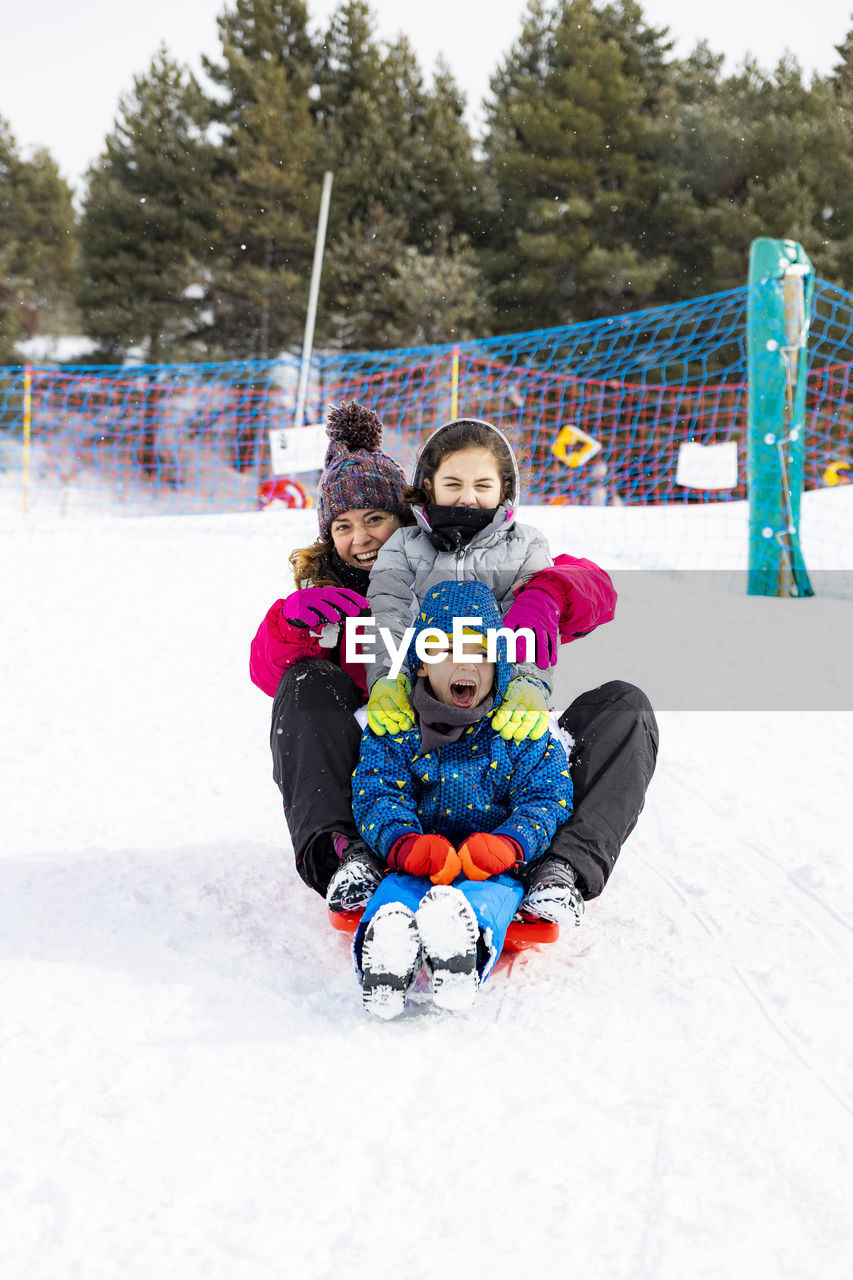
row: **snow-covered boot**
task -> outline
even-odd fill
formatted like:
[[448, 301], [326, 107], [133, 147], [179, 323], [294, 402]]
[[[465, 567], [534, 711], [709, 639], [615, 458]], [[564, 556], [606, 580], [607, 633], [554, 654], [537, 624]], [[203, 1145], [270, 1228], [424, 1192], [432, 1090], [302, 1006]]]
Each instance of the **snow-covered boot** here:
[[534, 861], [523, 869], [522, 874], [525, 892], [519, 911], [524, 919], [548, 921], [567, 926], [580, 926], [584, 910], [584, 901], [577, 887], [573, 870], [562, 858], [546, 855]]
[[423, 950], [425, 966], [432, 980], [434, 1003], [441, 1008], [456, 1010], [467, 1009], [474, 1003], [479, 983], [477, 968], [477, 946], [479, 938], [479, 925], [474, 910], [465, 896], [457, 887], [438, 885], [429, 890], [420, 903], [415, 916]]
[[421, 944], [414, 914], [405, 904], [390, 902], [381, 907], [367, 924], [362, 945], [361, 966], [363, 977], [363, 1003], [366, 1010], [377, 1017], [390, 1020], [403, 1012], [407, 996], [418, 976], [422, 962]]
[[334, 835], [333, 840], [341, 865], [334, 873], [327, 888], [326, 901], [330, 911], [336, 913], [359, 910], [365, 906], [388, 869], [384, 861], [371, 851], [363, 841]]

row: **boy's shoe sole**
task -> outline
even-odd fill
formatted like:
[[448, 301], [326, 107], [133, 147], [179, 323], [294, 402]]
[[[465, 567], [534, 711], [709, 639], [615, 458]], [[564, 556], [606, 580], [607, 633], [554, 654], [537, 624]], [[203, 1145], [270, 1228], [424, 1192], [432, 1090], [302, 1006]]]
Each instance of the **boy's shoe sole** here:
[[424, 954], [424, 962], [432, 981], [434, 1003], [440, 1008], [458, 1011], [470, 1008], [475, 999], [479, 983], [476, 965], [479, 925], [473, 909], [461, 891], [451, 886], [435, 886], [422, 899], [415, 916]]
[[421, 943], [414, 914], [401, 903], [385, 903], [367, 925], [362, 946], [361, 965], [363, 976], [363, 1005], [368, 1012], [383, 1019], [392, 1019], [403, 1012], [408, 994], [417, 979], [422, 963]]

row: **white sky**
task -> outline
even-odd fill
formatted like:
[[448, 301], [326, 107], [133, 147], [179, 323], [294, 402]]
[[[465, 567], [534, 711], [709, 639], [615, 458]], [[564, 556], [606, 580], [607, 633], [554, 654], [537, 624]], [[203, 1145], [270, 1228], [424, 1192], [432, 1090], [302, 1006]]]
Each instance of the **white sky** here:
[[[137, 6], [116, 5], [114, 0], [40, 0], [32, 5], [20, 0], [5, 7], [0, 55], [0, 111], [23, 149], [47, 145], [65, 176], [75, 183], [98, 153], [115, 117], [119, 95], [131, 86], [133, 76], [146, 70], [161, 39], [175, 57], [199, 70], [202, 51], [217, 57], [219, 48], [215, 18], [226, 6], [226, 0], [148, 0]], [[853, 0], [717, 0], [712, 4], [689, 4], [684, 0], [640, 0], [648, 22], [670, 28], [678, 53], [685, 54], [703, 37], [734, 66], [751, 52], [762, 66], [772, 68], [786, 49], [794, 50], [806, 71], [829, 72], [838, 59], [834, 49], [853, 25]], [[470, 121], [476, 126], [479, 103], [488, 89], [489, 76], [520, 31], [525, 0], [371, 0], [381, 38], [392, 38], [402, 30], [408, 35], [427, 74], [443, 51], [468, 97]], [[316, 25], [324, 24], [338, 0], [309, 0], [309, 10]]]

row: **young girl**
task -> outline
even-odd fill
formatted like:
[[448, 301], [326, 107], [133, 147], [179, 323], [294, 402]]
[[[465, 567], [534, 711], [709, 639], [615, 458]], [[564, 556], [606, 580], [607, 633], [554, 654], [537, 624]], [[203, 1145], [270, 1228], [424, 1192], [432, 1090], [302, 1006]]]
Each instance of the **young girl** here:
[[[444, 580], [478, 580], [490, 587], [508, 627], [531, 627], [545, 638], [536, 665], [521, 662], [505, 699], [491, 724], [507, 738], [541, 737], [547, 731], [550, 687], [546, 674], [558, 654], [561, 602], [543, 590], [515, 595], [533, 576], [553, 565], [546, 539], [538, 531], [514, 520], [520, 485], [517, 465], [508, 441], [496, 427], [482, 420], [462, 419], [443, 425], [426, 440], [417, 457], [413, 484], [405, 496], [411, 504], [416, 526], [398, 531], [382, 548], [367, 592], [373, 616], [399, 643], [429, 588]], [[389, 660], [380, 654], [368, 670], [368, 723], [377, 734], [411, 727], [408, 675], [388, 678]]]
[[[520, 477], [510, 445], [498, 428], [483, 420], [461, 419], [442, 426], [428, 438], [418, 454], [412, 487], [404, 495], [411, 503], [416, 525], [395, 532], [379, 553], [367, 593], [376, 623], [391, 630], [397, 646], [429, 589], [442, 580], [480, 579], [493, 591], [506, 628], [531, 628], [536, 638], [535, 666], [522, 661], [491, 719], [491, 727], [506, 740], [535, 742], [548, 731], [549, 670], [556, 662], [560, 643], [576, 639], [613, 617], [616, 595], [608, 575], [591, 561], [560, 555], [552, 565], [545, 538], [536, 530], [515, 522]], [[574, 813], [558, 829], [547, 853], [522, 869], [524, 916], [577, 925], [586, 899], [601, 893], [625, 839], [635, 825], [655, 766], [658, 730], [653, 711], [642, 691], [622, 681], [611, 681], [576, 699], [559, 718], [559, 726], [575, 741], [571, 758], [575, 795]], [[406, 732], [414, 722], [408, 673], [391, 680], [378, 662], [368, 668], [368, 723], [376, 734]], [[535, 658], [519, 648], [519, 658]]]

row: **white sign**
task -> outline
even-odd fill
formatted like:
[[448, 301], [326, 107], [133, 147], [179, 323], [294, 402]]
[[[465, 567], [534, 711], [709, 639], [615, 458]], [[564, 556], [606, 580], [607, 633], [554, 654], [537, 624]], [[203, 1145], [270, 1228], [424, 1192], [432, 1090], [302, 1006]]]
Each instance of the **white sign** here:
[[269, 432], [269, 438], [273, 476], [279, 476], [323, 469], [325, 454], [330, 441], [323, 423], [299, 428], [288, 428]]
[[738, 484], [738, 465], [737, 442], [732, 441], [706, 445], [695, 442], [684, 442], [679, 449], [676, 477], [676, 483], [686, 487], [703, 490], [733, 489]]

